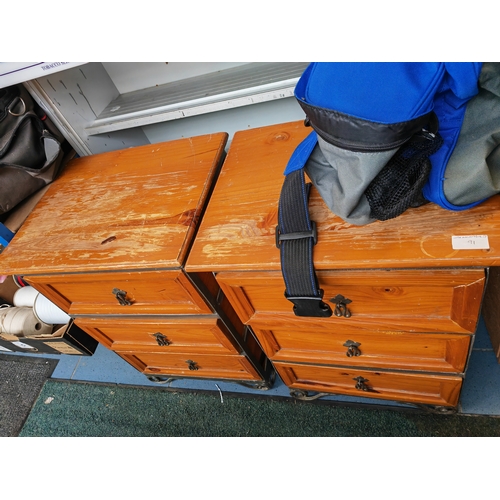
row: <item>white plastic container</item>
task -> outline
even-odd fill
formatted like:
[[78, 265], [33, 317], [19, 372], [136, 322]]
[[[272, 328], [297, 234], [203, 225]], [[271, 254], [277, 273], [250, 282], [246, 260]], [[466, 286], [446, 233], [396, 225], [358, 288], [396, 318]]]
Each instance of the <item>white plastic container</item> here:
[[40, 293], [36, 298], [33, 306], [34, 312], [38, 319], [43, 322], [51, 325], [66, 324], [71, 320], [70, 316], [66, 314], [66, 313], [44, 296]]
[[33, 307], [36, 297], [40, 294], [37, 290], [30, 286], [25, 286], [27, 287], [22, 287], [17, 290], [14, 294], [13, 301], [14, 306], [19, 307]]

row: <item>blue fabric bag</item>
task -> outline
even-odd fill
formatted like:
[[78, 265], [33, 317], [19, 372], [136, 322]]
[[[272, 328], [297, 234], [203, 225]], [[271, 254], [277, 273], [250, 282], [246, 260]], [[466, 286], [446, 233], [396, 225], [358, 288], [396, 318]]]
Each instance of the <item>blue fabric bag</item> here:
[[292, 155], [285, 171], [285, 175], [303, 167], [331, 210], [348, 222], [361, 225], [377, 220], [364, 196], [366, 189], [403, 145], [423, 131], [441, 136], [436, 151], [430, 154], [425, 186], [419, 190], [420, 202], [431, 201], [451, 210], [463, 210], [484, 200], [478, 200], [465, 206], [456, 206], [443, 196], [444, 171], [457, 142], [468, 101], [478, 93], [478, 82], [482, 63], [311, 63], [296, 85], [295, 95], [314, 131], [303, 142]]
[[[473, 207], [500, 189], [500, 64], [483, 63], [465, 62], [429, 62], [425, 63], [312, 63], [306, 69], [295, 88], [295, 96], [306, 115], [305, 124], [314, 130], [298, 145], [288, 162], [280, 198], [276, 242], [280, 250], [282, 272], [285, 283], [285, 297], [294, 304], [293, 309], [297, 316], [329, 316], [333, 314], [329, 304], [322, 301], [323, 293], [318, 284], [313, 265], [312, 252], [317, 239], [315, 223], [309, 219], [308, 202], [309, 185], [305, 183], [305, 172], [332, 212], [351, 224], [361, 225], [396, 217], [409, 208], [432, 202], [450, 210], [463, 210]], [[472, 189], [462, 181], [467, 177], [473, 179], [475, 174], [463, 175], [468, 170], [475, 170], [470, 163], [477, 155], [466, 154], [469, 141], [474, 141], [478, 143], [473, 150], [486, 154], [491, 161], [482, 166], [482, 180]], [[344, 315], [349, 311], [340, 298], [333, 311], [337, 315]], [[475, 133], [478, 120], [485, 120], [488, 125], [479, 139]], [[491, 162], [497, 162], [498, 175], [488, 175]], [[459, 141], [469, 103], [470, 110], [465, 121], [467, 132]], [[453, 155], [458, 142], [461, 155]], [[446, 171], [449, 164], [453, 166], [453, 172]], [[492, 177], [494, 182], [482, 182]]]

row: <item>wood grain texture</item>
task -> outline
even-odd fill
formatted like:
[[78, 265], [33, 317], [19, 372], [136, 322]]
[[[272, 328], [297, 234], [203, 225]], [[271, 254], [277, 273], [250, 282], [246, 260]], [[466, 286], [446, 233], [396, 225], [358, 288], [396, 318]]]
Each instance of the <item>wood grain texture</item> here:
[[[421, 333], [416, 334], [393, 330], [375, 331], [338, 323], [334, 325], [316, 322], [312, 325], [304, 320], [284, 320], [271, 315], [267, 318], [262, 317], [252, 322], [252, 327], [267, 356], [274, 362], [289, 361], [335, 365], [435, 372], [462, 373], [465, 368], [472, 336], [446, 333], [441, 334]], [[347, 356], [348, 348], [345, 344], [349, 341], [356, 342], [358, 346], [358, 356]]]
[[26, 274], [67, 272], [69, 268], [73, 272], [151, 268], [178, 268], [183, 264], [222, 156], [227, 139], [227, 133], [219, 133], [163, 143], [144, 146], [79, 158], [69, 162], [62, 174], [50, 187], [28, 218], [0, 259], [0, 274]]
[[[374, 398], [375, 399], [387, 399], [395, 401], [453, 407], [457, 405], [463, 378], [456, 376], [419, 374], [415, 373], [401, 373], [386, 371], [371, 371], [353, 368], [339, 368], [323, 366], [313, 366], [279, 362], [274, 364], [285, 384], [292, 388], [313, 391]], [[367, 380], [366, 384], [370, 391], [366, 392], [355, 388], [357, 377], [362, 377]]]
[[[33, 275], [26, 278], [29, 283], [62, 309], [71, 315], [121, 314], [128, 315], [153, 314], [211, 314], [213, 311], [182, 270], [163, 270], [165, 271], [122, 272], [44, 275]], [[126, 298], [132, 303], [129, 305], [121, 305], [113, 291], [116, 287], [126, 293]]]
[[102, 154], [78, 159], [70, 163], [60, 178], [52, 185], [0, 259], [0, 268], [7, 273], [22, 274], [28, 282], [54, 303], [75, 318], [82, 329], [144, 374], [177, 378], [191, 377], [243, 381], [262, 381], [271, 377], [272, 372], [257, 341], [249, 329], [245, 327], [222, 294], [213, 272], [186, 274], [184, 264], [223, 157], [228, 134], [220, 133]]
[[[219, 318], [215, 316], [189, 316], [185, 317], [167, 316], [153, 318], [142, 317], [136, 318], [112, 318], [106, 317], [78, 318], [74, 321], [78, 326], [107, 347], [113, 350], [123, 352], [189, 353], [218, 354], [240, 354], [235, 345], [230, 339], [227, 330]], [[158, 333], [165, 338], [161, 346], [155, 338]]]
[[[312, 131], [299, 121], [237, 132], [234, 137], [186, 265], [187, 271], [213, 270], [280, 270], [279, 250], [275, 247], [275, 231], [279, 197], [284, 178], [283, 173], [294, 148]], [[359, 226], [348, 224], [331, 212], [313, 187], [310, 197], [310, 213], [318, 228], [318, 243], [314, 249], [314, 261], [317, 269], [383, 268], [473, 266], [500, 266], [500, 196], [493, 197], [473, 209], [459, 212], [451, 212], [432, 204], [409, 210], [396, 219]], [[489, 250], [453, 250], [451, 237], [469, 235], [487, 235], [489, 240]]]
[[[227, 356], [200, 354], [187, 355], [183, 354], [141, 353], [130, 354], [124, 353], [118, 353], [127, 361], [140, 371], [148, 375], [169, 376], [181, 378], [186, 377], [217, 379], [240, 380], [261, 380], [261, 378], [247, 359], [242, 356]], [[189, 370], [189, 361], [193, 361], [198, 369], [194, 370]]]
[[[404, 270], [394, 269], [390, 270], [351, 270], [322, 271], [318, 273], [319, 284], [324, 291], [324, 300], [329, 301], [339, 293], [353, 301], [348, 306], [351, 313], [350, 318], [332, 316], [328, 318], [310, 318], [309, 321], [319, 325], [369, 325], [375, 330], [393, 329], [402, 331], [475, 333], [485, 281], [484, 269], [426, 269]], [[221, 287], [243, 322], [251, 324], [262, 315], [274, 314], [278, 317], [295, 320], [291, 302], [284, 297], [284, 283], [280, 272], [223, 272], [216, 275]]]

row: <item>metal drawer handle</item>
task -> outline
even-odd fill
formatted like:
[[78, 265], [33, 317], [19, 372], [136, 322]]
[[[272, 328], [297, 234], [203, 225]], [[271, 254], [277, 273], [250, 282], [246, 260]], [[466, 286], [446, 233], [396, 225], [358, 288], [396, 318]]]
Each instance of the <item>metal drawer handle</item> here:
[[113, 288], [112, 292], [115, 296], [120, 304], [124, 306], [128, 306], [132, 305], [132, 301], [130, 301], [127, 297], [127, 292], [123, 290], [121, 290], [117, 288]]
[[351, 318], [351, 313], [347, 307], [347, 305], [353, 301], [339, 294], [334, 297], [330, 299], [330, 302], [334, 303], [335, 307], [334, 312], [335, 316], [340, 317]]
[[189, 369], [189, 370], [194, 371], [198, 370], [199, 368], [199, 367], [196, 362], [195, 362], [191, 360], [186, 360], [187, 365], [188, 363]]
[[355, 356], [356, 357], [361, 355], [361, 351], [359, 349], [360, 343], [351, 340], [347, 340], [343, 345], [343, 346], [348, 348], [346, 354], [347, 357], [351, 357]]
[[357, 390], [368, 391], [370, 390], [368, 386], [366, 384], [369, 380], [364, 378], [360, 376], [357, 377], [352, 380], [356, 381], [356, 383], [355, 387]]
[[379, 393], [379, 391], [375, 390], [367, 385], [367, 382], [369, 382], [369, 380], [362, 377], [363, 376], [359, 376], [355, 378], [352, 379], [357, 382], [356, 383], [355, 388], [358, 390], [374, 393]]
[[159, 346], [167, 346], [171, 344], [172, 342], [164, 335], [160, 332], [158, 332], [153, 334]]

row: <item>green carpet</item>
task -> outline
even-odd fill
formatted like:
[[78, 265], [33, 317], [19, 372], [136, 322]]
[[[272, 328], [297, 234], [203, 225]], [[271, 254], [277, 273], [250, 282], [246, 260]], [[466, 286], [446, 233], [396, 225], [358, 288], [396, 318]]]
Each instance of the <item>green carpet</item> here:
[[47, 380], [19, 436], [88, 437], [246, 437], [421, 437], [471, 436], [490, 437], [500, 436], [500, 418], [483, 416], [439, 415], [403, 411], [363, 409], [308, 402], [247, 397], [233, 394], [178, 392], [154, 388], [144, 388]]

